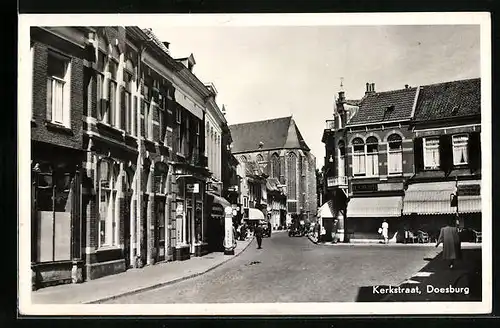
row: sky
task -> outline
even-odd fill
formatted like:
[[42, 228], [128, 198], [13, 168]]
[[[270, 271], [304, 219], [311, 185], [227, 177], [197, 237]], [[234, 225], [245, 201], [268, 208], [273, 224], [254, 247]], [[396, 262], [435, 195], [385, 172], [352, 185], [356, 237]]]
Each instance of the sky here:
[[192, 53], [196, 61], [193, 72], [203, 83], [213, 82], [218, 91], [217, 102], [220, 107], [224, 104], [227, 112], [226, 117], [229, 124], [248, 122], [292, 115], [312, 153], [316, 156], [318, 169], [323, 165], [325, 150], [321, 139], [326, 120], [332, 118], [334, 99], [340, 88], [341, 77], [347, 99], [359, 99], [364, 95], [366, 82], [375, 83], [375, 91], [402, 89], [405, 84], [415, 86], [469, 78], [480, 77], [480, 25], [330, 26], [177, 26], [150, 25], [145, 27], [151, 28], [160, 40], [170, 42], [171, 53], [174, 58], [185, 57]]

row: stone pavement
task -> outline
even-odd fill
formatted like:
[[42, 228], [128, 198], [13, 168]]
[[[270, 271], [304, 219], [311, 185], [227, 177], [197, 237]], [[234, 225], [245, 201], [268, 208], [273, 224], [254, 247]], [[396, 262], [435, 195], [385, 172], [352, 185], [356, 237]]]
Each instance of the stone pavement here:
[[139, 269], [130, 269], [125, 272], [89, 281], [79, 284], [68, 284], [44, 288], [32, 292], [30, 301], [34, 304], [67, 304], [90, 303], [98, 303], [118, 297], [128, 295], [153, 289], [201, 275], [216, 268], [242, 253], [250, 244], [253, 239], [249, 239], [245, 241], [238, 241], [236, 246], [234, 255], [225, 255], [221, 252], [214, 253], [210, 253], [202, 257], [194, 257], [185, 261], [177, 261], [160, 263]]
[[419, 286], [419, 292], [390, 294], [383, 298], [382, 301], [395, 302], [403, 301], [410, 302], [447, 301], [445, 302], [468, 301], [481, 301], [482, 297], [482, 267], [481, 246], [469, 247], [462, 245], [462, 260], [458, 261], [453, 269], [449, 269], [447, 261], [442, 260], [442, 253], [440, 253], [423, 268], [413, 276], [402, 283], [400, 287], [410, 291], [414, 287]]

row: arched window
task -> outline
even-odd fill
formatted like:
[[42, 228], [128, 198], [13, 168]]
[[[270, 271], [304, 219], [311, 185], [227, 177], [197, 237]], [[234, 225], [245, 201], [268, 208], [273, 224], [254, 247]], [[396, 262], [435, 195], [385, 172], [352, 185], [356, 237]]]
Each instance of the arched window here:
[[340, 177], [344, 177], [345, 175], [345, 157], [346, 153], [345, 144], [343, 140], [340, 140], [338, 143], [338, 176]]
[[247, 161], [247, 159], [243, 154], [240, 158], [240, 162], [242, 163], [246, 163]]
[[353, 175], [365, 175], [366, 172], [365, 167], [365, 147], [364, 142], [361, 138], [357, 137], [358, 138], [353, 139], [352, 143], [353, 153], [353, 165], [352, 163], [353, 171]]
[[378, 140], [375, 136], [371, 136], [367, 138], [366, 143], [366, 175], [369, 176], [377, 176], [378, 174]]
[[402, 139], [400, 135], [396, 134], [392, 134], [387, 138], [388, 146], [388, 174], [398, 174], [402, 173]]
[[263, 156], [260, 154], [258, 154], [256, 158], [258, 163], [265, 161], [264, 160]]
[[297, 156], [292, 152], [291, 151], [288, 155], [287, 168], [287, 179], [288, 193], [287, 198], [290, 200], [296, 200], [297, 198], [297, 183], [296, 179], [297, 173]]
[[119, 166], [112, 161], [107, 159], [104, 159], [100, 161], [98, 168], [99, 185], [99, 247], [106, 246], [112, 246], [117, 244], [117, 222], [116, 218], [117, 214], [117, 209], [115, 208], [115, 204], [117, 188], [116, 186], [118, 181], [119, 173]]
[[280, 177], [280, 165], [279, 156], [275, 152], [271, 157], [271, 171], [272, 177], [279, 179]]

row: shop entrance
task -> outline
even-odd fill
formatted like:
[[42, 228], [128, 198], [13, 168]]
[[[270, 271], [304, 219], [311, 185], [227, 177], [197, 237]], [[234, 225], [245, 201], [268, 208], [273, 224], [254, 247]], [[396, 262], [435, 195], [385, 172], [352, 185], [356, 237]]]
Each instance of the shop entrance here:
[[155, 202], [155, 246], [156, 262], [163, 261], [165, 260], [166, 249], [165, 236], [166, 236], [165, 229], [165, 197], [156, 197]]

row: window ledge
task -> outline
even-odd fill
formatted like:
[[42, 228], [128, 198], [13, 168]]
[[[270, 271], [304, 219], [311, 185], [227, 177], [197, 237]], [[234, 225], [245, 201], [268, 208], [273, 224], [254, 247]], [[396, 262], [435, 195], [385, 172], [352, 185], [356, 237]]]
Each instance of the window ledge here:
[[185, 159], [187, 157], [185, 155], [178, 152], [177, 151], [176, 155]]
[[102, 252], [111, 251], [121, 250], [121, 247], [117, 246], [102, 246], [95, 250], [96, 253]]
[[56, 123], [51, 122], [46, 120], [45, 125], [48, 128], [46, 129], [54, 130], [56, 131], [65, 133], [69, 135], [74, 135], [73, 131], [69, 128], [63, 125]]

